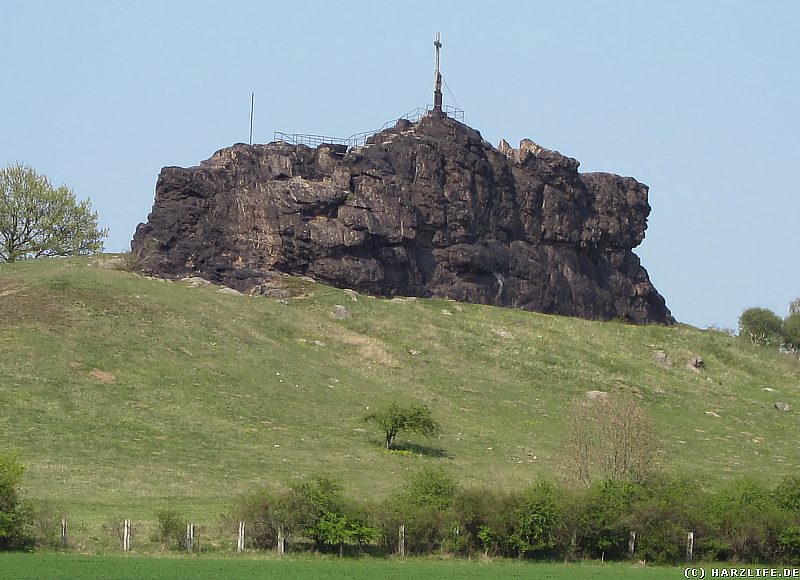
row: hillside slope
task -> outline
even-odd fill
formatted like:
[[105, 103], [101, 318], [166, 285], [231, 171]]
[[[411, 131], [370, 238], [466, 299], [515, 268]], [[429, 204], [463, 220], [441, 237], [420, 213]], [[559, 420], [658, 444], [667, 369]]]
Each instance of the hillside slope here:
[[[244, 491], [266, 484], [283, 484], [312, 473], [331, 473], [364, 497], [381, 498], [407, 471], [432, 462], [450, 468], [466, 484], [519, 488], [541, 474], [565, 476], [564, 437], [570, 405], [590, 389], [639, 395], [654, 417], [665, 450], [661, 459], [666, 468], [712, 483], [741, 473], [777, 477], [800, 468], [800, 367], [795, 359], [756, 348], [722, 333], [685, 327], [641, 326], [586, 321], [499, 308], [425, 299], [374, 299], [294, 278], [284, 278], [280, 284], [293, 295], [284, 299], [225, 294], [217, 287], [151, 279], [106, 267], [115, 261], [107, 258], [47, 259], [0, 266], [0, 448], [16, 451], [28, 466], [27, 494], [79, 510], [103, 513], [134, 505], [146, 510], [165, 500], [217, 507]], [[406, 455], [382, 451], [379, 434], [363, 423], [363, 415], [393, 400], [424, 402], [445, 427], [435, 441], [415, 440]], [[699, 354], [706, 363], [700, 373], [687, 368], [686, 360]], [[663, 349], [674, 364], [660, 364], [653, 354]], [[773, 408], [779, 400], [792, 406], [787, 413]]]

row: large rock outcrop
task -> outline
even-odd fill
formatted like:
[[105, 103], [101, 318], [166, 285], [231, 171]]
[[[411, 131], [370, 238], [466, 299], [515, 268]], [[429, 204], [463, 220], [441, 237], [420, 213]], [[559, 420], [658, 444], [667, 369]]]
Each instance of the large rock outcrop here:
[[138, 227], [131, 246], [145, 270], [166, 277], [198, 275], [243, 291], [256, 289], [276, 271], [306, 275], [328, 284], [383, 296], [402, 295], [445, 298], [595, 319], [620, 319], [636, 323], [673, 323], [673, 318], [632, 249], [643, 240], [648, 216], [647, 187], [632, 178], [603, 173], [578, 173], [578, 162], [525, 139], [517, 150], [502, 142], [496, 150], [476, 130], [449, 118], [428, 116], [416, 123], [405, 121], [372, 137], [366, 146], [347, 151], [344, 146], [323, 145], [315, 149], [278, 142], [265, 145], [233, 145], [193, 168], [165, 167], [157, 182], [155, 202], [147, 223]]

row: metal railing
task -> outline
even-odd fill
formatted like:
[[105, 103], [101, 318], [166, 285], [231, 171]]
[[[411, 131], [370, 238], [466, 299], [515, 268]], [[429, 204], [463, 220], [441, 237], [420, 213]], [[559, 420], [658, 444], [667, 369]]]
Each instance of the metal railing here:
[[345, 138], [332, 137], [321, 135], [293, 133], [291, 134], [278, 131], [274, 133], [274, 141], [281, 141], [293, 145], [305, 145], [311, 148], [316, 148], [323, 144], [336, 145], [346, 145], [348, 149], [362, 145], [367, 138], [358, 134]]
[[[400, 120], [407, 120], [413, 123], [418, 122], [433, 109], [433, 104], [426, 107], [418, 107], [396, 119], [388, 121], [378, 129], [357, 133], [345, 138], [320, 135], [316, 134], [286, 133], [278, 131], [274, 132], [274, 141], [281, 141], [293, 145], [304, 145], [314, 149], [324, 144], [337, 145], [345, 145], [349, 149], [366, 145], [369, 138], [376, 134], [393, 126]], [[464, 123], [464, 110], [448, 105], [442, 105], [442, 111], [450, 117], [460, 122]]]

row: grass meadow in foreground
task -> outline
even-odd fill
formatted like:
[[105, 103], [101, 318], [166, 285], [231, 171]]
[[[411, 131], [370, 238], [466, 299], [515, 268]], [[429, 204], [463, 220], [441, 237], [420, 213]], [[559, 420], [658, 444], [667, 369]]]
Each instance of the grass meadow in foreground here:
[[270, 578], [293, 579], [376, 579], [397, 580], [434, 578], [438, 580], [528, 578], [560, 580], [577, 579], [661, 580], [683, 578], [683, 568], [645, 567], [628, 564], [554, 564], [501, 560], [486, 562], [459, 560], [434, 560], [414, 558], [403, 560], [312, 558], [262, 558], [240, 557], [234, 558], [196, 557], [87, 556], [44, 552], [31, 554], [8, 553], [0, 555], [0, 574], [6, 580], [37, 580], [42, 578], [80, 580], [98, 579], [111, 580], [137, 580], [153, 578], [175, 580], [208, 580], [233, 577], [238, 580]]

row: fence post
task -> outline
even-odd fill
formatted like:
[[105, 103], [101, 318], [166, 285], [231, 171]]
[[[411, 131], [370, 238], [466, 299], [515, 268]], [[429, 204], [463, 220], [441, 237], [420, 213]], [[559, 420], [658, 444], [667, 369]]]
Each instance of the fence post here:
[[691, 530], [687, 535], [686, 552], [686, 562], [692, 562], [693, 556], [694, 534]]
[[237, 545], [237, 552], [243, 552], [245, 548], [245, 522], [240, 520], [239, 525]]
[[277, 532], [277, 550], [278, 554], [283, 555], [285, 552], [285, 538], [283, 528], [282, 526], [279, 526]]
[[67, 547], [68, 540], [67, 535], [68, 537], [68, 530], [67, 515], [63, 515], [61, 522], [61, 535], [60, 546], [62, 549]]
[[123, 525], [123, 551], [130, 551], [131, 527], [131, 523], [129, 519], [125, 519]]
[[398, 543], [398, 554], [401, 558], [405, 556], [405, 526], [400, 524], [399, 528]]
[[637, 534], [636, 531], [630, 531], [628, 545], [628, 558], [632, 560], [635, 550], [636, 538]]
[[194, 545], [194, 523], [187, 523], [186, 540], [186, 547], [188, 553], [192, 553]]

